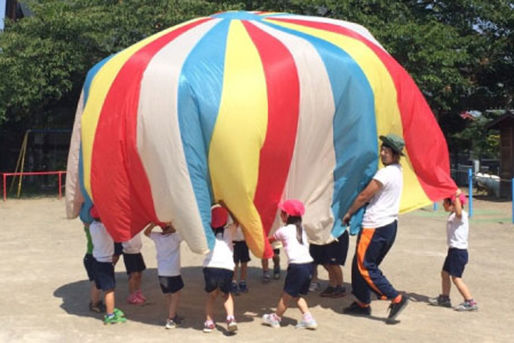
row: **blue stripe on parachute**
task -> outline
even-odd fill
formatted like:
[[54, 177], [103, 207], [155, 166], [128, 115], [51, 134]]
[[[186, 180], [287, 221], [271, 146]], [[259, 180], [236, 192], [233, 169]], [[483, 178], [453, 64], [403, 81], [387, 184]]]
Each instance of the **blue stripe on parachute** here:
[[211, 139], [218, 114], [222, 91], [226, 42], [230, 20], [223, 20], [206, 33], [192, 50], [184, 64], [179, 80], [178, 95], [178, 115], [181, 137], [191, 182], [203, 224], [209, 248], [214, 248], [215, 238], [210, 223], [211, 216], [210, 209], [213, 199], [212, 189], [208, 164], [208, 156]]
[[[334, 148], [336, 157], [336, 165], [333, 172], [334, 182], [334, 189], [331, 209], [335, 219], [331, 233], [333, 237], [338, 237], [347, 229], [342, 224], [341, 218], [347, 211], [358, 194], [371, 180], [377, 169], [378, 148], [374, 99], [374, 94], [366, 77], [359, 65], [354, 61], [350, 55], [340, 48], [322, 39], [294, 30], [264, 21], [266, 25], [287, 33], [303, 38], [312, 44], [317, 51], [324, 63], [330, 81], [336, 108], [333, 121]], [[352, 218], [350, 231], [354, 232], [361, 225], [363, 209]]]

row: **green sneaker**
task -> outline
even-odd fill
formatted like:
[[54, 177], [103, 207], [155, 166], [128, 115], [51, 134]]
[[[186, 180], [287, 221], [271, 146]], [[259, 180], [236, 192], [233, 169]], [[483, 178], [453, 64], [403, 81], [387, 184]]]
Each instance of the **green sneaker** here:
[[125, 316], [124, 312], [117, 308], [114, 308], [113, 314], [117, 315], [116, 316], [125, 318]]
[[125, 323], [126, 322], [126, 318], [122, 316], [119, 316], [119, 314], [115, 312], [113, 314], [104, 316], [104, 325], [121, 323]]

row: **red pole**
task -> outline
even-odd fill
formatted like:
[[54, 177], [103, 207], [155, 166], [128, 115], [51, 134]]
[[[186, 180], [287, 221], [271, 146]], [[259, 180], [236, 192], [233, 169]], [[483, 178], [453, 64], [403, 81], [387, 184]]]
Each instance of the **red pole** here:
[[3, 173], [3, 200], [6, 201], [6, 175], [7, 174]]
[[58, 175], [58, 179], [59, 195], [59, 201], [62, 197], [62, 193], [61, 188], [62, 182], [61, 180], [62, 172], [59, 172]]

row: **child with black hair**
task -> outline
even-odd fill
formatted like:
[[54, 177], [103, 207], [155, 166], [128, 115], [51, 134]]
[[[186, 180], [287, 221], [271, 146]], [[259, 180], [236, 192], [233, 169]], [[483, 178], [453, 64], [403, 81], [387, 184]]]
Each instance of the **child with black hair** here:
[[275, 312], [276, 313], [264, 314], [262, 318], [264, 324], [275, 328], [279, 328], [281, 319], [286, 310], [291, 299], [295, 299], [298, 307], [302, 314], [302, 319], [296, 326], [298, 329], [305, 328], [313, 330], [317, 328], [317, 323], [310, 312], [306, 301], [301, 295], [307, 295], [313, 272], [313, 260], [309, 253], [309, 246], [305, 232], [302, 226], [302, 216], [305, 211], [303, 203], [297, 200], [287, 200], [279, 205], [281, 212], [280, 216], [282, 220], [286, 225], [278, 229], [270, 239], [270, 242], [277, 240], [281, 241], [288, 258], [288, 268], [283, 291]]
[[224, 302], [224, 306], [226, 313], [226, 318], [227, 328], [230, 333], [235, 333], [238, 328], [234, 316], [234, 305], [233, 298], [231, 294], [231, 284], [234, 274], [233, 247], [232, 241], [237, 226], [225, 207], [217, 204], [211, 207], [211, 226], [214, 231], [215, 237], [215, 244], [204, 260], [203, 265], [203, 271], [205, 283], [205, 290], [208, 294], [206, 304], [206, 318], [203, 331], [209, 333], [215, 329], [214, 314], [213, 306], [216, 299], [221, 291]]
[[464, 268], [468, 261], [468, 240], [469, 224], [467, 212], [462, 209], [466, 199], [459, 188], [455, 195], [451, 198], [444, 199], [443, 204], [445, 211], [450, 212], [447, 222], [447, 236], [448, 252], [441, 272], [442, 286], [442, 292], [438, 297], [429, 299], [429, 303], [436, 306], [451, 307], [451, 302], [449, 297], [451, 285], [450, 278], [464, 299], [464, 302], [457, 306], [454, 310], [461, 311], [474, 311], [478, 310], [478, 304], [473, 298], [468, 288], [462, 279]]

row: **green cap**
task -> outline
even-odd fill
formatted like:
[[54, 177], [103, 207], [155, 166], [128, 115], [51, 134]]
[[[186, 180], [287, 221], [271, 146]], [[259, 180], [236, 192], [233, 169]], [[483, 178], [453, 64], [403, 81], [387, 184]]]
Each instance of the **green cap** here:
[[388, 135], [378, 137], [382, 140], [383, 144], [389, 147], [394, 151], [398, 153], [403, 156], [405, 156], [402, 150], [404, 150], [403, 149], [405, 145], [404, 139], [394, 134], [388, 134]]

